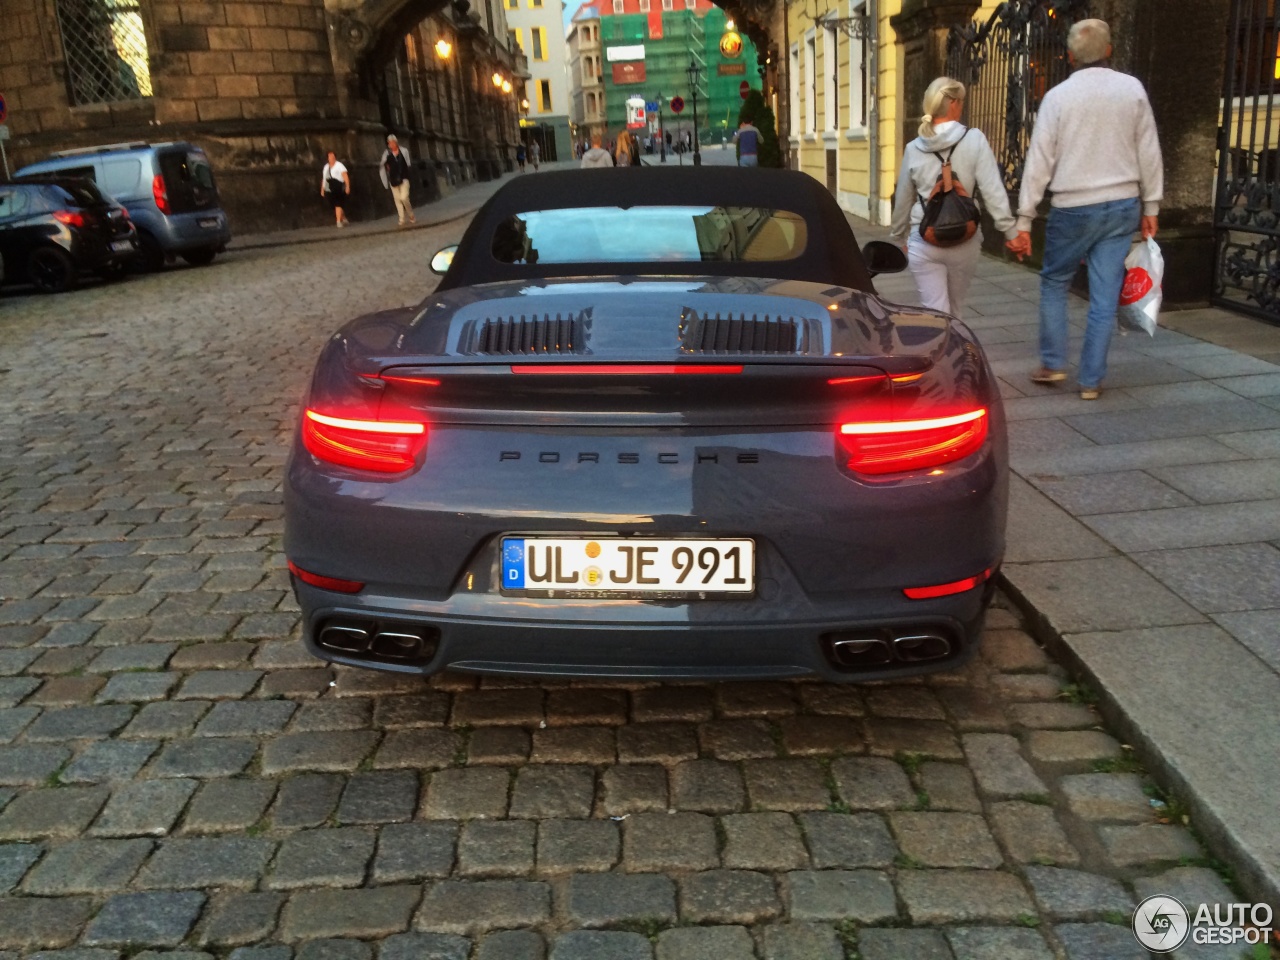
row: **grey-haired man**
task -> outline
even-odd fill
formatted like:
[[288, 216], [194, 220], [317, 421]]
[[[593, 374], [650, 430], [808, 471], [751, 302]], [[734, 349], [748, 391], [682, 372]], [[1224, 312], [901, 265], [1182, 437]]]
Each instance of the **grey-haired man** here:
[[1030, 376], [1035, 383], [1054, 384], [1066, 379], [1068, 337], [1067, 292], [1081, 259], [1088, 263], [1090, 304], [1077, 377], [1082, 399], [1098, 399], [1107, 367], [1107, 355], [1125, 272], [1124, 261], [1135, 231], [1147, 238], [1156, 236], [1163, 189], [1162, 156], [1150, 102], [1140, 81], [1107, 66], [1112, 50], [1110, 29], [1103, 20], [1089, 19], [1075, 23], [1068, 35], [1069, 60], [1074, 70], [1070, 78], [1050, 90], [1042, 101], [1027, 155], [1018, 209], [1017, 238], [1006, 245], [1020, 258], [1031, 253], [1030, 227], [1046, 189], [1053, 191], [1052, 208], [1046, 227], [1040, 296], [1040, 367]]
[[380, 165], [380, 172], [383, 185], [391, 191], [398, 215], [399, 225], [416, 222], [410, 198], [410, 160], [407, 151], [399, 145], [397, 137], [393, 134], [387, 137], [387, 148], [382, 157]]

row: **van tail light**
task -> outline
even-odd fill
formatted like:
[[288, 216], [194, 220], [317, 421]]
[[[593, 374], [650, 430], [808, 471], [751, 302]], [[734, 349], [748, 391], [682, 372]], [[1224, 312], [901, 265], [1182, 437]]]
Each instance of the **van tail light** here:
[[838, 437], [840, 445], [848, 456], [847, 468], [863, 475], [879, 475], [903, 472], [934, 467], [963, 458], [977, 451], [988, 437], [989, 417], [985, 407], [952, 416], [914, 420], [850, 423], [839, 426]]
[[315, 587], [336, 592], [352, 594], [360, 592], [364, 588], [365, 584], [361, 582], [328, 577], [310, 572], [299, 567], [291, 561], [287, 561], [288, 570], [301, 581]]
[[426, 424], [419, 422], [397, 422], [338, 418], [307, 409], [304, 414], [302, 429], [303, 442], [307, 450], [319, 459], [360, 470], [388, 473], [399, 473], [413, 469], [426, 445], [427, 437]]
[[153, 178], [152, 187], [153, 197], [156, 205], [160, 212], [166, 215], [170, 214], [170, 209], [165, 182], [162, 175], [157, 175]]
[[59, 210], [52, 214], [57, 221], [68, 226], [79, 228], [84, 228], [86, 221], [83, 213], [75, 211]]
[[949, 583], [924, 587], [904, 588], [903, 592], [907, 598], [916, 600], [936, 598], [957, 594], [973, 589], [989, 580], [992, 574], [993, 570], [989, 568], [978, 575]]

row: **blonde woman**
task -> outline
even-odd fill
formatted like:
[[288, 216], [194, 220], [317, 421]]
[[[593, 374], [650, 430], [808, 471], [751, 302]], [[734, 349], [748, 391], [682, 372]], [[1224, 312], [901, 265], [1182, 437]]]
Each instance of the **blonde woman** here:
[[993, 151], [981, 130], [966, 128], [961, 122], [966, 91], [962, 82], [944, 76], [934, 80], [926, 90], [923, 103], [924, 112], [917, 136], [906, 148], [896, 190], [890, 238], [907, 250], [909, 265], [917, 284], [923, 305], [961, 317], [982, 245], [982, 230], [956, 246], [941, 247], [926, 241], [919, 233], [925, 203], [933, 191], [944, 161], [949, 157], [953, 175], [972, 197], [976, 190], [996, 226], [1009, 241], [1018, 236], [1003, 180]]

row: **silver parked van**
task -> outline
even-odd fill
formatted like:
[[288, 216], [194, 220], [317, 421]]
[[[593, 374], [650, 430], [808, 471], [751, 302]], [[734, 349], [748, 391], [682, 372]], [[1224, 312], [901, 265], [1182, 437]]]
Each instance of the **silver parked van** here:
[[207, 265], [232, 239], [226, 215], [222, 209], [211, 163], [202, 149], [188, 142], [148, 143], [139, 141], [62, 151], [18, 171], [17, 176], [48, 174], [84, 177], [95, 181], [101, 190], [125, 206], [136, 227], [140, 246], [139, 265], [146, 270], [157, 270], [177, 256], [194, 265]]

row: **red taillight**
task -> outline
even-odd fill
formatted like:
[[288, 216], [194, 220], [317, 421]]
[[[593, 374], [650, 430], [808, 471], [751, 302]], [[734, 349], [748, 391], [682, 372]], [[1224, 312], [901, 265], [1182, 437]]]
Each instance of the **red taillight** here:
[[166, 215], [170, 214], [170, 209], [165, 182], [162, 175], [156, 175], [153, 179], [152, 189], [154, 201], [160, 212]]
[[988, 435], [989, 423], [988, 412], [984, 407], [958, 415], [929, 419], [841, 424], [838, 439], [848, 455], [847, 467], [860, 474], [877, 475], [902, 472], [938, 466], [968, 456], [980, 448]]
[[908, 598], [917, 600], [934, 598], [952, 595], [970, 590], [986, 582], [991, 577], [992, 569], [987, 569], [979, 575], [945, 584], [912, 588], [904, 588], [903, 592]]
[[726, 374], [742, 374], [743, 365], [723, 364], [712, 365], [704, 364], [519, 364], [510, 366], [513, 374], [598, 375], [660, 375], [683, 374], [713, 375]]
[[404, 472], [414, 466], [426, 443], [426, 425], [419, 422], [395, 422], [360, 420], [332, 417], [307, 408], [303, 420], [303, 441], [307, 450], [321, 460], [362, 470], [390, 473]]
[[86, 220], [82, 212], [63, 210], [58, 210], [51, 215], [59, 222], [66, 225], [78, 228], [84, 228]]
[[304, 570], [296, 565], [292, 561], [288, 561], [288, 568], [292, 574], [305, 583], [320, 588], [336, 592], [352, 594], [361, 591], [366, 585], [362, 582], [327, 577]]

